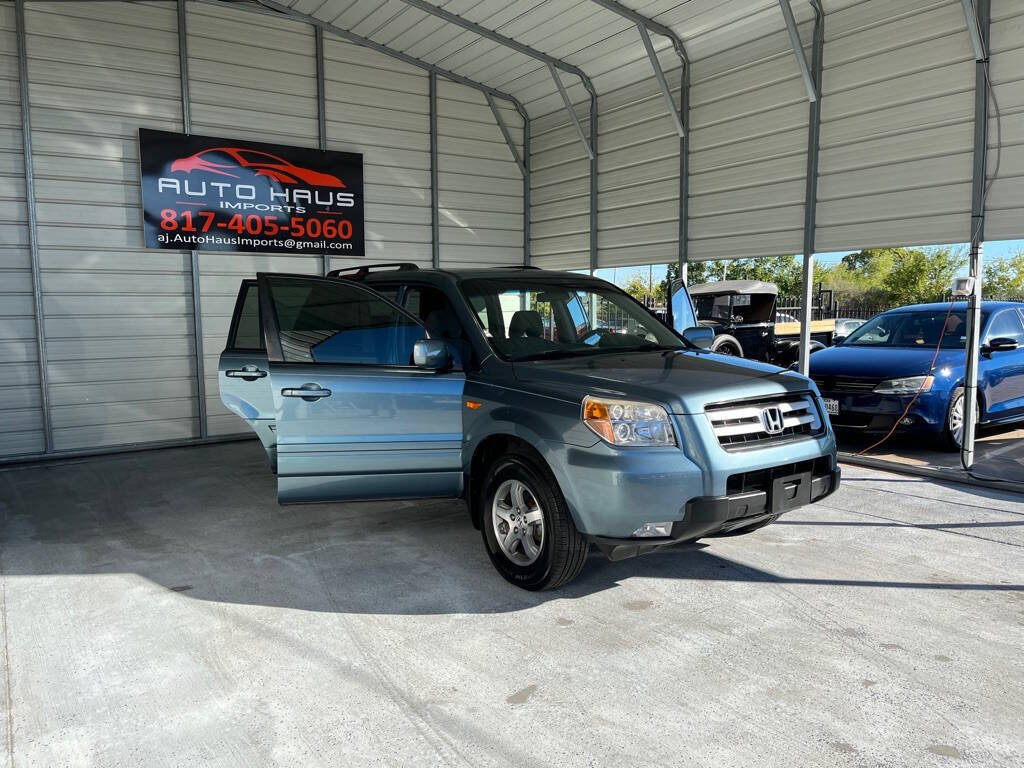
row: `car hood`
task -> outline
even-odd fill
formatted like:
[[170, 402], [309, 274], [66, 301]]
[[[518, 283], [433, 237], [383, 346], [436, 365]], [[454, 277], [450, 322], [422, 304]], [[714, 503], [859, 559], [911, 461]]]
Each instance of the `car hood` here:
[[[809, 359], [811, 376], [816, 378], [827, 376], [848, 376], [883, 379], [927, 374], [935, 352], [934, 348], [901, 348], [845, 346], [841, 345], [816, 352]], [[940, 350], [934, 368], [948, 367], [958, 371], [964, 364], [964, 349]]]
[[812, 386], [807, 379], [795, 373], [762, 363], [703, 352], [689, 351], [654, 351], [648, 352], [605, 354], [564, 359], [518, 362], [512, 367], [517, 380], [547, 394], [581, 400], [587, 394], [650, 401], [666, 404], [671, 412], [679, 414], [702, 413], [705, 404], [807, 391]]

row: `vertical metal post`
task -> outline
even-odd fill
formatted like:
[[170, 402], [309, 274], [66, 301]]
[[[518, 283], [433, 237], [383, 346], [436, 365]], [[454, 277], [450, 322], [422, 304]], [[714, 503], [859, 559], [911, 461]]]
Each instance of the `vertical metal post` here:
[[598, 106], [596, 92], [590, 91], [590, 119], [589, 192], [589, 208], [590, 216], [589, 221], [590, 243], [590, 273], [594, 274], [598, 266], [598, 148], [597, 144], [598, 136], [597, 128], [598, 118]]
[[531, 168], [532, 164], [530, 143], [531, 139], [530, 122], [529, 116], [524, 111], [522, 115], [523, 123], [523, 161], [525, 169], [523, 180], [523, 211], [524, 219], [523, 228], [524, 250], [524, 265], [529, 267], [531, 260]]
[[[678, 275], [683, 281], [684, 287], [687, 283], [688, 273], [688, 209], [689, 187], [689, 136], [682, 136], [680, 141], [679, 202], [678, 208], [679, 216]], [[680, 58], [682, 66], [680, 90], [680, 110], [682, 122], [689, 129], [690, 73], [689, 61], [685, 58], [680, 49]]]
[[437, 117], [437, 74], [431, 71], [428, 76], [429, 90], [429, 135], [430, 157], [431, 205], [432, 251], [432, 264], [435, 269], [440, 267], [439, 216], [439, 191]]
[[[315, 68], [317, 103], [318, 133], [318, 147], [322, 150], [327, 150], [326, 105], [324, 46], [323, 29], [319, 26], [314, 26]], [[331, 268], [331, 261], [329, 252], [325, 252], [322, 257], [322, 274], [327, 275]]]
[[[206, 438], [208, 434], [205, 373], [204, 346], [202, 327], [200, 272], [199, 256], [196, 250], [190, 250], [193, 325], [196, 365], [196, 379], [200, 438]], [[189, 134], [191, 130], [186, 9], [185, 0], [177, 0], [177, 22], [179, 69], [183, 126], [184, 133]]]
[[980, 349], [982, 270], [987, 174], [988, 132], [989, 114], [988, 49], [990, 37], [990, 0], [976, 0], [972, 13], [976, 13], [976, 25], [968, 24], [969, 29], [974, 25], [981, 42], [976, 47], [981, 57], [976, 60], [975, 88], [974, 158], [972, 188], [972, 207], [969, 270], [969, 275], [974, 278], [974, 288], [968, 300], [965, 358], [964, 423], [961, 450], [961, 461], [964, 468], [970, 470], [974, 462], [975, 423], [978, 405], [978, 368]]
[[[812, 300], [815, 242], [817, 189], [820, 131], [824, 33], [825, 15], [820, 0], [811, 0], [816, 14], [813, 36], [812, 72], [814, 97], [810, 102], [809, 114], [807, 161], [805, 183], [805, 212], [803, 246], [802, 289], [802, 305], [800, 311], [799, 372], [805, 376], [809, 374], [810, 345], [812, 316]], [[799, 48], [800, 57], [803, 61], [802, 48]], [[788, 9], [788, 0], [782, 1]], [[795, 44], [799, 44], [799, 36]]]
[[32, 284], [40, 397], [40, 406], [45, 453], [50, 453], [54, 450], [48, 386], [48, 368], [41, 280], [37, 210], [35, 193], [31, 119], [24, 0], [15, 0], [17, 54], [18, 58], [23, 160], [28, 226], [29, 252]]

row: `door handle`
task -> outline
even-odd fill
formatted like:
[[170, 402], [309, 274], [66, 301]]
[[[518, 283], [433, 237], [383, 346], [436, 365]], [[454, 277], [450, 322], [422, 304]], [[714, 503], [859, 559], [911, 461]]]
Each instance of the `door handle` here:
[[328, 397], [332, 394], [330, 389], [323, 388], [316, 384], [308, 383], [299, 388], [285, 388], [281, 390], [282, 397], [297, 397], [309, 402], [313, 402], [321, 398]]
[[225, 371], [225, 376], [231, 378], [241, 378], [247, 381], [253, 381], [267, 376], [267, 372], [260, 369], [254, 365], [246, 365], [239, 369], [232, 369]]

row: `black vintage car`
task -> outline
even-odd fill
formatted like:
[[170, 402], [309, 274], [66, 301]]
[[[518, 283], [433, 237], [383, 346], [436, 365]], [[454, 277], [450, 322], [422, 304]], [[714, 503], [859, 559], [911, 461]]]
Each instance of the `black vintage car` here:
[[[777, 314], [778, 288], [774, 283], [748, 280], [726, 280], [693, 286], [689, 289], [700, 325], [712, 328], [716, 333], [710, 349], [719, 353], [760, 360], [787, 367], [798, 358], [800, 324], [794, 316]], [[834, 320], [820, 320], [812, 323], [811, 352], [831, 345], [834, 332]]]

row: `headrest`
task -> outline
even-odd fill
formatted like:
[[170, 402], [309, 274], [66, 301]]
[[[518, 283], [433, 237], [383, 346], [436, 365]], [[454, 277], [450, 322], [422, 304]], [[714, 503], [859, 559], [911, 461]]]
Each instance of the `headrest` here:
[[514, 313], [511, 319], [509, 330], [509, 338], [526, 336], [540, 338], [543, 333], [543, 322], [541, 316], [538, 312], [531, 310], [519, 310]]
[[437, 337], [449, 339], [459, 339], [462, 335], [462, 330], [458, 321], [453, 312], [445, 308], [435, 310], [429, 313], [425, 320], [426, 327], [432, 337]]

